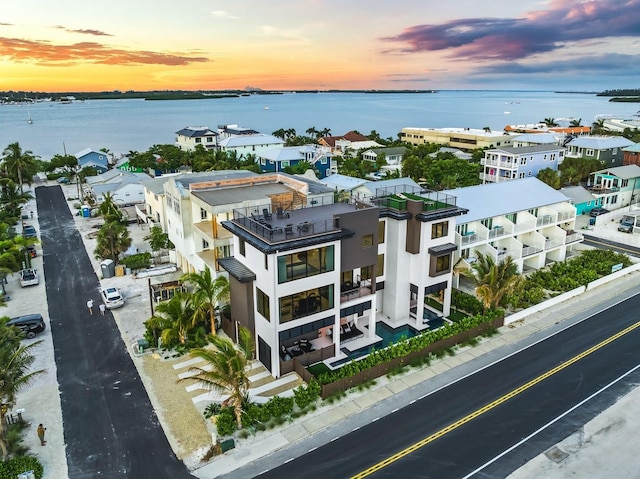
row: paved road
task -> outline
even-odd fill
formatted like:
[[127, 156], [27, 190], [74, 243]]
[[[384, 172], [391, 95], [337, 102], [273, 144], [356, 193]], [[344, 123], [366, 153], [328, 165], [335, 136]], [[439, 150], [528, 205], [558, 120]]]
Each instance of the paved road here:
[[[304, 470], [304, 477], [351, 477], [423, 440], [425, 444], [374, 473], [370, 477], [423, 477], [462, 478], [475, 472], [475, 477], [490, 478], [505, 477], [518, 467], [574, 432], [634, 387], [640, 379], [640, 373], [630, 375], [568, 414], [563, 414], [637, 365], [637, 345], [640, 340], [640, 328], [636, 325], [640, 296], [632, 298], [447, 387], [333, 441], [326, 445], [266, 473], [260, 477], [295, 477]], [[636, 328], [615, 338], [618, 332], [631, 325]], [[614, 339], [598, 348], [590, 348], [613, 336]], [[505, 455], [485, 468], [477, 470], [505, 452]]]
[[[97, 306], [100, 302], [99, 281], [93, 269], [60, 187], [37, 187], [36, 195], [43, 249], [47, 297], [60, 391], [69, 475], [70, 479], [121, 478], [151, 479], [166, 478], [177, 479], [192, 478], [183, 463], [176, 458], [172, 451], [124, 343], [110, 313], [103, 317], [99, 313]], [[85, 302], [91, 297], [95, 303], [94, 314], [90, 316]]]
[[630, 244], [626, 244], [603, 238], [589, 235], [583, 233], [584, 239], [583, 244], [597, 248], [604, 249], [608, 249], [633, 256], [640, 257], [640, 248]]

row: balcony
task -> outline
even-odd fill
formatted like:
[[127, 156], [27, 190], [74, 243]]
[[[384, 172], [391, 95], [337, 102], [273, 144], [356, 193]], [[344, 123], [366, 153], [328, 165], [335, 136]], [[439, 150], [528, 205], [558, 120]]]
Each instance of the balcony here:
[[527, 245], [523, 245], [522, 254], [523, 258], [537, 254], [543, 251], [542, 250], [542, 249]]
[[498, 238], [507, 234], [506, 229], [502, 226], [494, 226], [490, 231], [489, 229], [488, 238], [491, 240]]
[[537, 227], [551, 225], [556, 223], [556, 221], [552, 215], [544, 215], [542, 216], [537, 218], [536, 225]]
[[518, 163], [510, 161], [502, 161], [498, 159], [493, 159], [481, 158], [481, 164], [487, 166], [498, 167], [513, 170], [518, 168]]
[[443, 210], [456, 208], [456, 197], [447, 194], [401, 185], [402, 186], [376, 190], [376, 197], [371, 201], [381, 208], [386, 208], [402, 212], [407, 211], [407, 204], [409, 200], [417, 201], [423, 203], [422, 212], [427, 213]]
[[580, 242], [584, 240], [584, 238], [582, 234], [574, 232], [568, 232], [566, 237], [565, 240], [565, 244]]

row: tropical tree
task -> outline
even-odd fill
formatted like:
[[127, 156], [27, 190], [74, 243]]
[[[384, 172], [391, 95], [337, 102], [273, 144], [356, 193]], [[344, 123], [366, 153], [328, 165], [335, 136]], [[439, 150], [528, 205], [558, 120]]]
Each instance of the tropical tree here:
[[233, 407], [238, 427], [242, 428], [242, 406], [246, 399], [250, 384], [247, 374], [249, 363], [253, 359], [254, 343], [251, 333], [247, 328], [240, 326], [239, 331], [239, 340], [237, 346], [229, 339], [218, 336], [211, 337], [213, 349], [207, 348], [201, 348], [190, 351], [190, 355], [195, 358], [203, 359], [208, 365], [201, 367], [193, 367], [189, 370], [195, 375], [177, 381], [195, 381], [210, 389], [221, 391], [227, 394], [227, 398], [222, 403], [223, 407]]
[[33, 176], [37, 173], [38, 169], [37, 157], [29, 150], [23, 150], [17, 141], [8, 145], [3, 152], [3, 169], [7, 175], [16, 181], [20, 188], [21, 193], [23, 190], [23, 183], [31, 184]]
[[103, 193], [103, 200], [98, 208], [98, 212], [104, 217], [106, 222], [122, 222], [123, 218], [123, 214], [122, 213], [115, 202], [113, 197], [110, 192]]
[[460, 273], [472, 279], [476, 285], [476, 294], [483, 303], [485, 310], [498, 308], [504, 296], [514, 290], [521, 280], [521, 276], [518, 273], [517, 266], [511, 256], [507, 256], [504, 261], [496, 263], [492, 256], [483, 254], [482, 252], [475, 250], [477, 261], [473, 263], [471, 270], [463, 271]]
[[20, 190], [17, 184], [11, 178], [0, 179], [0, 220], [12, 223], [10, 224], [15, 224], [20, 217], [22, 205], [26, 204], [29, 200], [33, 199], [33, 195], [29, 191], [25, 192]]
[[547, 117], [549, 118], [545, 118], [541, 123], [543, 123], [547, 125], [547, 127], [555, 127], [559, 126], [555, 119], [551, 117]]
[[594, 134], [600, 134], [606, 131], [605, 124], [604, 125], [605, 120], [602, 118], [598, 119], [597, 119], [592, 123], [591, 128], [591, 133]]
[[570, 122], [570, 126], [573, 127], [578, 127], [582, 126], [582, 120], [581, 118], [579, 119], [572, 119]]
[[561, 185], [561, 178], [558, 171], [551, 168], [546, 168], [539, 171], [537, 175], [537, 178], [545, 183], [551, 187], [555, 189], [559, 189]]
[[160, 336], [163, 345], [169, 347], [177, 343], [184, 344], [187, 342], [189, 332], [194, 326], [194, 308], [192, 299], [192, 295], [184, 293], [177, 293], [168, 301], [162, 302], [155, 307], [154, 315], [147, 321], [146, 326], [151, 329], [160, 331]]
[[111, 259], [117, 264], [119, 256], [131, 246], [132, 241], [125, 225], [116, 221], [112, 221], [104, 224], [97, 233], [97, 244], [94, 252], [94, 256], [99, 259]]
[[209, 267], [205, 267], [204, 271], [197, 273], [185, 273], [180, 280], [194, 287], [193, 297], [195, 320], [205, 317], [209, 319], [212, 335], [216, 335], [216, 326], [215, 313], [217, 308], [220, 303], [227, 302], [229, 297], [229, 284], [228, 279], [224, 276], [218, 276], [214, 279]]
[[31, 371], [30, 369], [35, 359], [31, 352], [41, 341], [36, 342], [26, 345], [21, 344], [22, 333], [17, 328], [5, 325], [9, 318], [0, 318], [0, 450], [3, 461], [9, 456], [9, 450], [7, 436], [7, 427], [6, 414], [15, 405], [17, 393], [28, 385], [37, 375], [41, 374], [44, 370]]

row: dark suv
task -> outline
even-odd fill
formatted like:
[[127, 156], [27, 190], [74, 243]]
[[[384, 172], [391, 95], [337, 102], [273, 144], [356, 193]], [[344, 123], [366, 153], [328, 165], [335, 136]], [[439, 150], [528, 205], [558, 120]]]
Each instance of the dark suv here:
[[37, 333], [44, 331], [46, 327], [43, 317], [39, 314], [28, 314], [30, 315], [21, 316], [13, 318], [7, 322], [7, 326], [15, 326], [21, 330], [25, 334], [26, 338], [31, 339], [35, 337]]

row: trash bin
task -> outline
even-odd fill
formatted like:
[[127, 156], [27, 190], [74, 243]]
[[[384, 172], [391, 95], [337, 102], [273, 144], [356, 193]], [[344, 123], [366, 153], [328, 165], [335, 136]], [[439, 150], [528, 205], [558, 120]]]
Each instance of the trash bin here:
[[229, 439], [222, 441], [220, 444], [221, 448], [221, 452], [225, 452], [231, 449], [235, 449], [235, 444], [234, 439]]
[[82, 217], [84, 217], [86, 218], [90, 217], [90, 206], [88, 205], [83, 205], [82, 208]]
[[141, 354], [142, 353], [147, 349], [149, 349], [150, 345], [148, 341], [145, 339], [138, 339], [137, 342], [138, 350]]
[[106, 259], [100, 263], [103, 278], [110, 278], [114, 276], [115, 274], [115, 265], [114, 261], [110, 259]]
[[125, 275], [125, 268], [123, 265], [119, 265], [115, 267], [115, 276], [120, 277]]
[[594, 217], [590, 218], [589, 219], [589, 224], [590, 226], [594, 226], [596, 223], [596, 218], [592, 218]]

